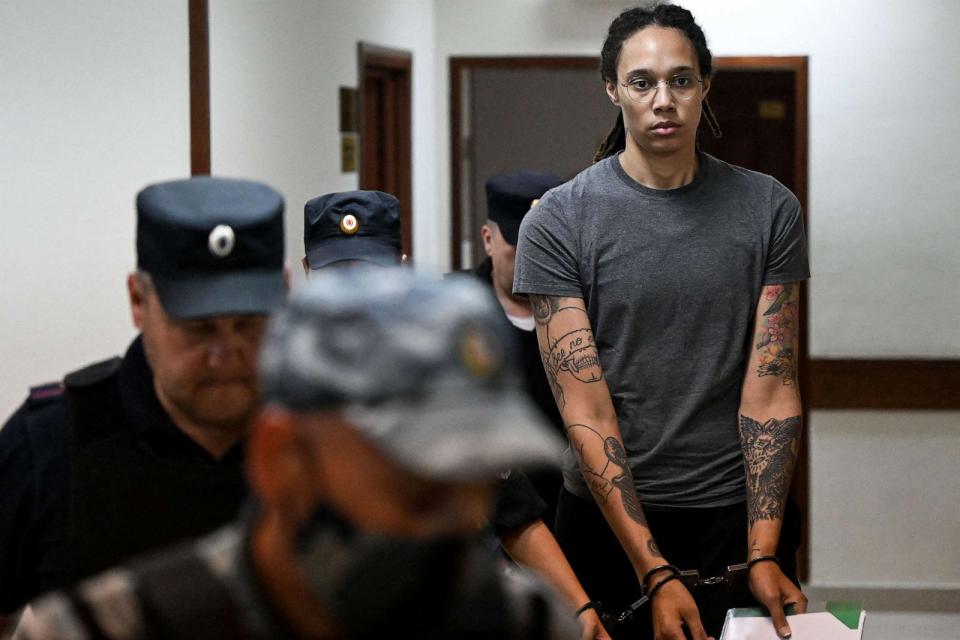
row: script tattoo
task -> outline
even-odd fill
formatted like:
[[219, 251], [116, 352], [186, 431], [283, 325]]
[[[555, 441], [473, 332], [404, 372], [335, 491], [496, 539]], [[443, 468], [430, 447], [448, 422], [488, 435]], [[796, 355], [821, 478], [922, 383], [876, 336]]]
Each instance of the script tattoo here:
[[538, 340], [546, 375], [558, 407], [562, 412], [566, 403], [563, 380], [571, 383], [570, 377], [579, 382], [590, 383], [601, 381], [603, 376], [596, 344], [581, 300], [537, 295], [531, 295], [530, 300], [536, 322], [540, 325]]
[[[628, 516], [637, 523], [647, 527], [647, 522], [637, 495], [627, 455], [620, 441], [612, 436], [604, 437], [592, 427], [582, 424], [573, 424], [567, 427], [567, 432], [577, 454], [583, 477], [599, 505], [606, 505], [614, 488], [619, 491], [621, 502]], [[585, 444], [584, 440], [595, 438], [602, 440], [605, 457], [604, 465], [600, 468], [591, 465], [583, 454]], [[577, 433], [575, 439], [573, 432], [578, 429], [585, 430], [585, 433]]]
[[751, 526], [759, 520], [782, 519], [784, 506], [798, 451], [801, 431], [801, 416], [788, 417], [784, 420], [770, 419], [763, 424], [742, 414], [740, 420], [740, 436], [745, 464], [749, 521]]
[[758, 377], [775, 376], [781, 379], [783, 385], [797, 388], [796, 354], [797, 350], [798, 304], [799, 285], [792, 284], [766, 286], [762, 297], [772, 302], [763, 314], [763, 325], [758, 332], [756, 348], [760, 352], [757, 373]]

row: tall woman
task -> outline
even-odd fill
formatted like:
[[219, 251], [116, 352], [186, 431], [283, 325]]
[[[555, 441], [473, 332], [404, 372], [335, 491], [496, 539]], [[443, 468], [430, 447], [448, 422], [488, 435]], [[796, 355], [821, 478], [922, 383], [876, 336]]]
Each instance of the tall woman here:
[[[706, 102], [713, 64], [704, 34], [689, 11], [673, 4], [625, 11], [612, 22], [602, 52], [602, 74], [609, 97], [621, 112], [596, 164], [548, 194], [526, 218], [520, 231], [514, 291], [531, 295], [543, 359], [571, 441], [557, 519], [557, 536], [588, 592], [616, 612], [646, 592], [652, 602], [628, 637], [684, 638], [682, 626], [697, 640], [719, 634], [726, 608], [761, 603], [769, 610], [780, 635], [790, 636], [782, 606], [791, 602], [803, 610], [806, 600], [796, 584], [795, 554], [799, 541], [799, 513], [787, 497], [802, 429], [796, 367], [799, 282], [810, 276], [798, 199], [773, 178], [728, 164], [696, 149], [697, 130], [702, 116], [717, 130]], [[742, 588], [705, 587], [689, 591], [676, 570], [698, 569], [703, 577], [722, 575], [726, 566], [750, 563]]]

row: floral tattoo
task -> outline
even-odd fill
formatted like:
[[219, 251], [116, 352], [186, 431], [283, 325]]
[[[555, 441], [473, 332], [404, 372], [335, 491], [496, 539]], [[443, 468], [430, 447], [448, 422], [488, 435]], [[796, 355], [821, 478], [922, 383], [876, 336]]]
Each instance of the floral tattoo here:
[[780, 377], [783, 385], [797, 387], [796, 350], [798, 318], [798, 288], [796, 284], [766, 286], [763, 296], [764, 300], [770, 301], [770, 305], [763, 314], [763, 326], [758, 333], [758, 340], [755, 348], [760, 351], [757, 375], [761, 377], [768, 376]]

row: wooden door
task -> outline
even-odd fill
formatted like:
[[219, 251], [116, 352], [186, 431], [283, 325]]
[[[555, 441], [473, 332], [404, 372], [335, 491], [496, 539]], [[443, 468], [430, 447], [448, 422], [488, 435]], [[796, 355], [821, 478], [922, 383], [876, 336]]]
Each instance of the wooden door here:
[[402, 249], [410, 257], [412, 246], [412, 213], [411, 92], [412, 56], [409, 52], [385, 48], [361, 43], [359, 47], [359, 83], [360, 165], [359, 188], [383, 191], [394, 195], [400, 200]]

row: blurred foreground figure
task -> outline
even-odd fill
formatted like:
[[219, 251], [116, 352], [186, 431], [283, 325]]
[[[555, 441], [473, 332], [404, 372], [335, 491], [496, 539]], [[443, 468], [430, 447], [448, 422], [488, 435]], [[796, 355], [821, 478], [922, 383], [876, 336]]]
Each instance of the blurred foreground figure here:
[[202, 177], [154, 184], [137, 195], [137, 271], [126, 278], [133, 324], [141, 332], [123, 355], [73, 372], [59, 382], [31, 389], [30, 396], [0, 431], [0, 618], [41, 593], [96, 573], [152, 549], [206, 534], [234, 518], [245, 497], [242, 440], [257, 404], [256, 357], [267, 314], [284, 299], [286, 291], [283, 269], [283, 200], [277, 192], [265, 185], [250, 181]]
[[490, 508], [500, 470], [516, 465], [540, 464], [556, 459], [560, 443], [517, 389], [516, 378], [506, 359], [508, 334], [498, 306], [480, 284], [466, 281], [431, 281], [400, 269], [369, 271], [351, 270], [317, 274], [273, 321], [266, 336], [260, 362], [264, 408], [256, 421], [249, 447], [248, 471], [257, 503], [240, 521], [193, 545], [91, 579], [73, 589], [41, 597], [17, 633], [16, 639], [82, 638], [393, 638], [579, 638], [579, 630], [568, 610], [534, 584], [504, 575], [494, 558], [478, 544], [478, 530]]
[[[314, 272], [346, 267], [388, 267], [406, 263], [406, 257], [401, 254], [400, 202], [393, 195], [378, 191], [349, 191], [326, 194], [309, 200], [304, 206], [304, 269], [308, 277]], [[548, 508], [525, 473], [519, 468], [504, 470], [489, 522], [490, 528], [511, 558], [546, 582], [560, 594], [579, 621], [583, 640], [604, 640], [608, 637], [603, 629], [596, 604], [590, 601], [553, 536], [540, 517]], [[546, 379], [540, 363], [535, 335], [531, 333], [538, 375], [546, 387]], [[552, 468], [539, 470], [537, 474], [542, 477], [559, 476], [559, 470]], [[556, 409], [550, 396], [548, 409], [556, 416]], [[530, 197], [523, 202], [529, 206]], [[554, 494], [560, 491], [557, 483]]]

